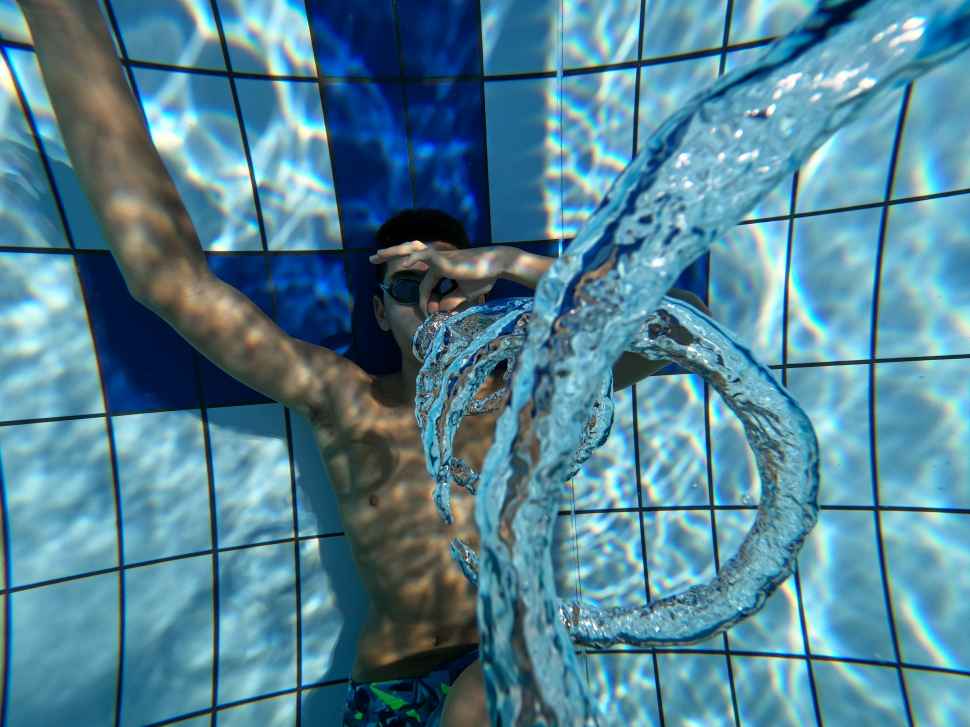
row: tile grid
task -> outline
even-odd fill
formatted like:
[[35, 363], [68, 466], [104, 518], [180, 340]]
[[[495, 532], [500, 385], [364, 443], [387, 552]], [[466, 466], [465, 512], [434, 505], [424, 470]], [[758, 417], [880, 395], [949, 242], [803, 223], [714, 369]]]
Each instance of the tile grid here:
[[[126, 616], [124, 537], [117, 450], [112, 419], [105, 416], [105, 424], [111, 469], [111, 483], [115, 517], [115, 544], [117, 564], [118, 588], [118, 652], [116, 665], [117, 675], [114, 710], [115, 724], [120, 724], [124, 668]], [[72, 228], [54, 178], [52, 167], [34, 117], [27, 102], [26, 95], [10, 61], [6, 48], [0, 47], [0, 51], [11, 77], [20, 106], [42, 163], [47, 183], [54, 198], [59, 220], [69, 247], [72, 251], [77, 249]], [[77, 257], [72, 255], [72, 261], [86, 312], [89, 309], [90, 295], [80, 271]], [[95, 361], [101, 392], [102, 407], [108, 412], [107, 389], [104, 369], [99, 356]], [[94, 333], [90, 316], [87, 316], [89, 334], [94, 341]], [[7, 594], [7, 619], [12, 609], [11, 599]], [[9, 653], [5, 653], [6, 669], [9, 669]], [[2, 716], [6, 720], [6, 696], [4, 696], [4, 712]], [[5, 644], [5, 652], [10, 649], [9, 640]], [[9, 588], [9, 580], [5, 585]]]
[[[929, 512], [958, 512], [962, 514], [968, 514], [964, 510], [948, 508], [939, 509], [935, 508], [901, 508], [880, 506], [878, 498], [878, 483], [874, 476], [873, 482], [875, 502], [875, 506], [870, 508], [865, 506], [856, 507], [854, 506], [838, 506], [824, 507], [823, 510], [830, 509], [849, 509], [872, 510], [876, 521], [881, 570], [882, 568], [882, 579], [889, 617], [892, 619], [892, 610], [890, 607], [889, 591], [887, 581], [884, 557], [882, 549], [882, 543], [881, 532], [879, 522], [879, 514], [884, 511], [897, 511], [902, 510], [906, 511]], [[874, 474], [876, 469], [875, 455], [874, 408], [874, 366], [878, 361], [875, 356], [876, 317], [878, 312], [877, 303], [874, 301], [873, 316], [872, 343], [869, 360], [860, 362], [868, 364], [870, 369], [870, 413], [872, 425], [870, 428], [871, 444], [872, 465]], [[879, 252], [881, 261], [882, 248], [884, 240], [886, 227], [885, 220], [888, 214], [889, 205], [895, 203], [899, 203], [899, 201], [891, 202], [892, 176], [895, 170], [895, 163], [898, 152], [900, 135], [905, 118], [905, 106], [902, 114], [901, 114], [894, 145], [893, 158], [893, 163], [890, 173], [890, 178], [887, 184], [886, 197], [882, 203], [877, 203], [870, 205], [864, 205], [858, 207], [882, 207], [883, 213], [883, 222], [881, 226], [880, 241], [880, 247]], [[64, 216], [63, 207], [60, 203], [56, 187], [53, 184], [53, 180], [50, 174], [49, 166], [47, 162], [47, 158], [36, 132], [36, 128], [32, 121], [20, 88], [18, 84], [17, 89], [24, 112], [31, 124], [31, 128], [38, 146], [40, 155], [47, 171], [53, 194], [57, 200], [58, 207], [72, 252], [76, 250], [74, 246], [66, 220]], [[907, 711], [909, 712], [908, 698], [906, 698], [905, 685], [903, 678], [901, 667], [924, 669], [932, 671], [939, 671], [970, 676], [970, 673], [957, 670], [947, 670], [934, 667], [924, 667], [917, 665], [911, 665], [902, 663], [900, 657], [898, 646], [898, 637], [895, 630], [895, 626], [893, 626], [892, 631], [896, 661], [893, 664], [896, 668], [899, 675], [901, 688], [907, 705]], [[818, 656], [814, 657], [808, 654], [807, 659], [810, 669], [812, 659], [828, 661], [845, 661], [857, 663], [869, 663], [886, 666], [887, 662], [869, 662], [864, 660], [832, 658]], [[112, 464], [115, 483], [116, 507], [121, 506], [118, 499], [118, 487], [116, 465], [116, 458], [113, 445], [113, 437], [111, 438], [112, 456]], [[792, 204], [792, 214], [776, 219], [788, 219], [790, 223], [796, 218], [810, 215], [823, 214], [823, 210], [809, 213], [794, 214], [794, 204]], [[916, 357], [904, 359], [886, 359], [889, 360], [929, 360], [959, 358], [967, 358], [967, 356], [944, 356], [942, 357]], [[719, 653], [715, 651], [701, 650], [666, 650], [657, 650], [663, 653]], [[927, 195], [923, 197], [912, 199], [927, 199], [966, 193], [967, 190], [960, 190], [934, 195]], [[23, 588], [9, 589], [9, 564], [5, 557], [4, 567], [8, 577], [6, 581], [7, 587], [4, 594], [5, 598], [10, 593], [16, 591], [23, 590]], [[100, 572], [109, 572], [116, 570], [122, 575], [126, 567], [133, 567], [124, 563], [123, 558], [119, 557], [120, 567], [116, 569], [108, 569]], [[4, 673], [7, 680], [7, 670], [9, 667], [9, 637], [5, 646], [5, 652], [4, 659], [7, 666]], [[9, 632], [10, 624], [9, 613], [9, 603], [5, 613], [5, 629]], [[122, 620], [123, 625], [123, 602], [124, 596], [123, 577], [121, 576], [122, 587], [120, 592]], [[119, 555], [121, 555], [122, 542], [123, 542], [120, 531], [120, 517], [118, 523], [119, 528], [118, 539]], [[774, 368], [780, 368], [784, 378], [788, 367], [787, 363], [783, 363], [782, 367], [771, 367]], [[125, 64], [130, 75], [132, 73], [131, 68], [136, 65], [142, 65], [130, 62]], [[249, 159], [248, 143], [246, 146], [247, 160], [250, 161], [250, 172], [252, 175], [251, 159]], [[791, 366], [792, 368], [805, 366], [820, 365], [818, 364], [800, 364]], [[207, 461], [211, 458], [211, 453], [208, 449], [208, 435], [206, 432], [207, 440]], [[739, 654], [745, 652], [729, 652], [726, 647], [724, 653], [728, 658], [731, 653]], [[121, 669], [119, 665], [119, 682], [118, 691], [120, 696], [121, 687], [120, 683], [121, 675]], [[6, 527], [6, 519], [4, 519], [4, 535], [5, 539], [8, 537]], [[785, 658], [806, 658], [805, 656], [791, 655]], [[11, 65], [4, 50], [3, 54], [9, 68]], [[213, 553], [218, 553], [221, 549], [217, 548], [214, 541]], [[209, 462], [210, 472], [210, 494], [212, 485], [211, 480], [211, 461]], [[646, 65], [644, 62], [637, 64], [637, 72], [639, 75], [639, 69], [641, 65]], [[878, 301], [878, 278], [877, 276], [876, 298]], [[106, 417], [110, 435], [110, 418]], [[246, 75], [258, 75], [256, 74], [234, 74], [239, 77]], [[712, 507], [711, 510], [713, 519], [713, 511], [722, 508]], [[298, 543], [302, 539], [298, 538], [294, 538], [294, 543]], [[266, 245], [265, 238], [262, 234], [264, 250]], [[646, 508], [649, 509], [678, 509], [676, 508]], [[766, 655], [761, 652], [755, 652], [754, 655]], [[5, 45], [13, 46], [19, 44], [7, 43]], [[799, 592], [799, 606], [801, 611], [801, 601]], [[804, 615], [802, 611], [803, 629], [804, 631]], [[907, 90], [907, 103], [909, 96], [909, 87]], [[230, 81], [233, 74], [230, 69]], [[789, 251], [791, 242], [789, 233]], [[817, 699], [813, 689], [813, 698]], [[911, 715], [908, 715], [911, 724], [912, 722]], [[723, 65], [723, 48], [722, 51], [722, 67]], [[6, 701], [6, 690], [3, 697]], [[639, 82], [637, 85], [637, 93], [639, 90]], [[254, 185], [254, 197], [256, 194], [256, 190]], [[636, 126], [634, 126], [634, 135], [636, 132]], [[17, 248], [17, 250], [23, 251], [23, 248]], [[641, 39], [642, 37], [642, 23], [641, 25]], [[11, 68], [11, 75], [15, 77]], [[793, 188], [793, 202], [795, 192]], [[258, 196], [256, 202], [258, 209]], [[228, 54], [227, 56], [227, 68], [228, 66]], [[238, 112], [238, 101], [237, 103], [237, 114]], [[122, 626], [122, 637], [124, 630]], [[484, 76], [481, 81], [484, 83]], [[5, 510], [5, 500], [3, 504]], [[830, 364], [820, 364], [823, 365], [832, 365]], [[120, 43], [120, 34], [118, 37]], [[787, 335], [787, 329], [784, 335]], [[240, 125], [242, 129], [241, 120]]]

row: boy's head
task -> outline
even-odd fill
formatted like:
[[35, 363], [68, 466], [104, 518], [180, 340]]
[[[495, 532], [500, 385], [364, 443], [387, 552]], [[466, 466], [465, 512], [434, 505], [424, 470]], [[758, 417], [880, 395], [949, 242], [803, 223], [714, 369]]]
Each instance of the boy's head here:
[[[407, 242], [418, 240], [431, 247], [442, 250], [466, 249], [471, 247], [466, 231], [458, 220], [444, 212], [433, 209], [409, 209], [396, 214], [386, 221], [377, 232], [375, 251]], [[400, 302], [388, 291], [379, 288], [373, 297], [374, 316], [382, 330], [391, 332], [404, 356], [412, 358], [411, 341], [423, 317], [418, 303], [408, 304]], [[421, 280], [425, 272], [414, 268], [402, 269], [403, 258], [393, 258], [387, 262], [375, 265], [377, 286], [382, 283], [392, 285], [397, 277]], [[485, 301], [483, 295], [479, 300], [470, 302], [477, 305]], [[432, 298], [441, 295], [432, 291]]]

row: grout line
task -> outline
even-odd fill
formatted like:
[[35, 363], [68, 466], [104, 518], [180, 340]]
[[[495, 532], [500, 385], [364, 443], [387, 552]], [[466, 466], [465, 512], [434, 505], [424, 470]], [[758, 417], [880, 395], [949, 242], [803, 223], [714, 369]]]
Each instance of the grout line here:
[[[879, 506], [880, 502], [878, 460], [878, 443], [876, 433], [876, 395], [875, 364], [870, 364], [868, 373], [870, 461], [876, 541], [884, 603], [889, 624], [899, 686], [909, 727], [913, 727], [913, 713], [901, 664], [901, 656], [887, 570]], [[888, 207], [884, 207], [881, 214], [877, 254], [874, 274], [870, 337], [870, 355], [875, 354], [877, 347], [881, 277], [888, 225]], [[887, 178], [885, 198], [889, 199], [894, 185], [901, 140], [912, 93], [913, 82], [906, 85], [897, 122]]]
[[[478, 6], [478, 25], [479, 31], [478, 36], [480, 55], [480, 65], [479, 88], [481, 103], [482, 137], [484, 175], [483, 181], [484, 226], [485, 238], [489, 244], [494, 244], [491, 222], [491, 211], [489, 165], [488, 160], [487, 127], [485, 88], [485, 71], [484, 34], [482, 22], [481, 0], [477, 0]], [[479, 214], [483, 214], [480, 210]]]

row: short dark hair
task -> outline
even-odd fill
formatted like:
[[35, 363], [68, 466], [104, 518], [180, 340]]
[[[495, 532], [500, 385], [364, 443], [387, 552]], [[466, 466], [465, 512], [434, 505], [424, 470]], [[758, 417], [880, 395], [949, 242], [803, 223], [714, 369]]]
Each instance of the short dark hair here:
[[[463, 225], [456, 218], [440, 210], [426, 208], [400, 210], [386, 221], [378, 230], [375, 237], [376, 242], [375, 251], [413, 240], [432, 241], [442, 241], [452, 244], [458, 249], [466, 249], [472, 246]], [[388, 263], [382, 263], [376, 266], [377, 283], [383, 282]]]

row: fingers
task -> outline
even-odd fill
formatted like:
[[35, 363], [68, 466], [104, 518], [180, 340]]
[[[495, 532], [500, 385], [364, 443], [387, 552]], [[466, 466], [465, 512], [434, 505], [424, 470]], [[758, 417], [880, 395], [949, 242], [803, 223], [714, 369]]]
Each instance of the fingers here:
[[373, 255], [369, 257], [369, 261], [373, 263], [379, 263], [384, 262], [388, 259], [426, 250], [427, 246], [422, 241], [411, 241], [379, 250]]
[[428, 304], [431, 292], [436, 286], [443, 276], [439, 273], [432, 270], [425, 275], [421, 282], [419, 289], [419, 302], [421, 309], [422, 315], [428, 316]]

